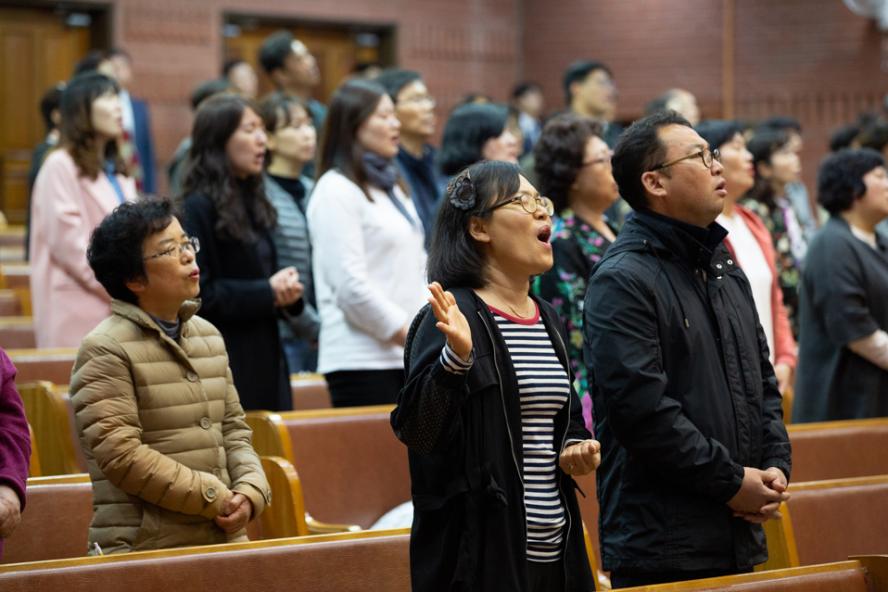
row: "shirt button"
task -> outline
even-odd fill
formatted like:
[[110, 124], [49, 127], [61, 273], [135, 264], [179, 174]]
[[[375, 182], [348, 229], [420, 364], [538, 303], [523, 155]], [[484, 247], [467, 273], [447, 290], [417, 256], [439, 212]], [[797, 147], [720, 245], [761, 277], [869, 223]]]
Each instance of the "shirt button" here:
[[198, 380], [198, 376], [195, 372], [191, 371], [188, 371], [186, 375], [186, 379], [191, 382], [194, 382]]
[[728, 259], [727, 262], [728, 265], [733, 265], [734, 263], [732, 259]]
[[200, 425], [203, 429], [208, 430], [212, 427], [212, 422], [209, 417], [204, 417], [200, 419]]
[[719, 263], [720, 264], [716, 264], [716, 268], [720, 270], [723, 268], [723, 265]]
[[208, 500], [213, 500], [216, 496], [216, 492], [214, 488], [213, 487], [209, 487], [206, 491], [205, 495]]

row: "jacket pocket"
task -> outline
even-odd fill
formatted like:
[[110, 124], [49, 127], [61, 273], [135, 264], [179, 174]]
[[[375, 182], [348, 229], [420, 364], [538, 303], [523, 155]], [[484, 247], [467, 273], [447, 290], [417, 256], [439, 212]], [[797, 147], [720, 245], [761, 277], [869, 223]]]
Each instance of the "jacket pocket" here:
[[158, 508], [152, 504], [146, 503], [142, 503], [142, 519], [136, 536], [132, 544], [132, 550], [140, 550], [156, 548], [152, 543], [156, 538], [159, 532], [160, 526], [160, 518], [158, 514]]

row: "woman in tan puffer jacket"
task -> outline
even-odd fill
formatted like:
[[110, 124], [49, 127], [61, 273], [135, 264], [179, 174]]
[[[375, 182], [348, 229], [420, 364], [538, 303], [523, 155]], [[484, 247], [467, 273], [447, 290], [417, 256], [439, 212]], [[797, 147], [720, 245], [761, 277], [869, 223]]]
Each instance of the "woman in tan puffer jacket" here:
[[89, 554], [121, 552], [246, 540], [245, 525], [270, 503], [270, 488], [251, 444], [251, 435], [233, 383], [223, 339], [214, 326], [196, 315], [199, 273], [194, 258], [200, 244], [187, 237], [165, 201], [121, 205], [100, 224], [91, 239], [88, 258], [98, 280], [112, 296], [112, 315], [97, 326], [82, 342], [73, 371], [71, 389], [77, 425], [92, 481], [95, 511], [89, 533]]

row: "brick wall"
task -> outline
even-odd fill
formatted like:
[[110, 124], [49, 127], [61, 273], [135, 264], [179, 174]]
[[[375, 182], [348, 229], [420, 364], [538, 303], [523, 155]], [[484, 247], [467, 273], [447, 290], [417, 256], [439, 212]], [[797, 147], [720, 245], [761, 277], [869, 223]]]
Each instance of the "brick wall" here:
[[817, 165], [824, 154], [830, 130], [854, 118], [861, 110], [875, 108], [888, 90], [888, 75], [880, 68], [882, 36], [872, 22], [852, 14], [840, 0], [623, 0], [617, 1], [561, 0], [556, 4], [542, 0], [526, 0], [524, 52], [526, 77], [538, 80], [545, 87], [550, 104], [563, 104], [560, 78], [565, 66], [578, 57], [603, 60], [613, 68], [620, 93], [619, 118], [628, 120], [640, 115], [646, 102], [669, 87], [683, 87], [697, 95], [704, 117], [721, 117], [723, 112], [723, 53], [726, 6], [733, 6], [733, 67], [735, 116], [757, 118], [780, 114], [796, 116], [804, 125], [806, 145], [803, 157], [805, 182], [813, 189]]

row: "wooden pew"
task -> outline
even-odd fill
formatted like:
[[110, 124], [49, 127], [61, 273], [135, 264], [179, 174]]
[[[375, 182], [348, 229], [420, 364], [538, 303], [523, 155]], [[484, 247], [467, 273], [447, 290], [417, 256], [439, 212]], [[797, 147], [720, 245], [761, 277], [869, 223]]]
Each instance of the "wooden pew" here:
[[290, 381], [293, 405], [294, 410], [302, 410], [325, 409], [332, 407], [328, 388], [325, 380], [323, 376], [319, 374], [309, 373], [296, 373], [290, 375]]
[[34, 431], [36, 440], [41, 456], [41, 470], [43, 475], [54, 475], [86, 472], [86, 463], [74, 426], [73, 411], [66, 388], [59, 389], [46, 380], [17, 385], [25, 407], [26, 416]]
[[27, 501], [25, 510], [22, 514], [22, 521], [5, 544], [1, 563], [10, 563], [84, 556], [87, 552], [88, 528], [93, 514], [91, 481], [86, 473], [70, 475], [29, 478], [27, 486]]
[[868, 556], [840, 562], [723, 577], [694, 580], [657, 585], [622, 588], [625, 592], [687, 592], [710, 591], [745, 592], [821, 592], [888, 592], [888, 556]]
[[42, 475], [42, 472], [39, 457], [39, 450], [32, 426], [28, 424], [31, 447], [31, 454], [29, 462], [29, 477], [37, 477]]
[[3, 226], [0, 230], [0, 246], [24, 246], [25, 228], [23, 225], [10, 225], [4, 226], [0, 223], [0, 226]]
[[58, 385], [67, 385], [70, 381], [72, 368], [77, 355], [77, 349], [71, 348], [55, 348], [51, 349], [15, 349], [7, 350], [7, 353], [17, 369], [16, 382], [19, 384], [37, 381], [48, 381]]
[[804, 482], [888, 474], [888, 454], [881, 452], [888, 450], [888, 418], [797, 424], [788, 426], [793, 458], [792, 482]]
[[32, 316], [32, 310], [30, 292], [30, 265], [23, 263], [5, 263], [0, 265], [0, 289], [9, 290], [17, 295], [21, 312], [16, 313], [25, 316]]
[[20, 316], [24, 314], [22, 307], [20, 295], [15, 291], [8, 289], [0, 288], [0, 317]]
[[781, 506], [782, 519], [765, 523], [765, 530], [768, 541], [769, 561], [764, 565], [764, 569], [791, 567], [842, 560], [854, 555], [881, 553], [888, 554], [888, 475], [790, 484], [791, 499]]
[[[280, 413], [247, 412], [247, 420], [254, 432], [253, 445], [260, 454], [266, 456], [280, 456], [290, 461], [296, 469], [304, 496], [309, 532], [325, 531], [329, 528], [368, 528], [387, 511], [410, 499], [410, 485], [406, 449], [393, 434], [389, 421], [391, 405]], [[317, 522], [341, 524], [330, 527]]]
[[159, 590], [211, 590], [215, 592], [267, 592], [271, 590], [285, 590], [289, 592], [344, 592], [372, 590], [391, 592], [410, 592], [409, 559], [409, 532], [405, 529], [393, 530], [339, 534], [166, 550], [7, 565], [0, 567], [0, 590], [7, 592], [95, 592], [99, 590], [124, 590], [128, 592], [155, 592]]
[[13, 317], [4, 317], [0, 318], [0, 345], [5, 349], [13, 349], [36, 348], [36, 341], [32, 318], [28, 316], [17, 316]]

